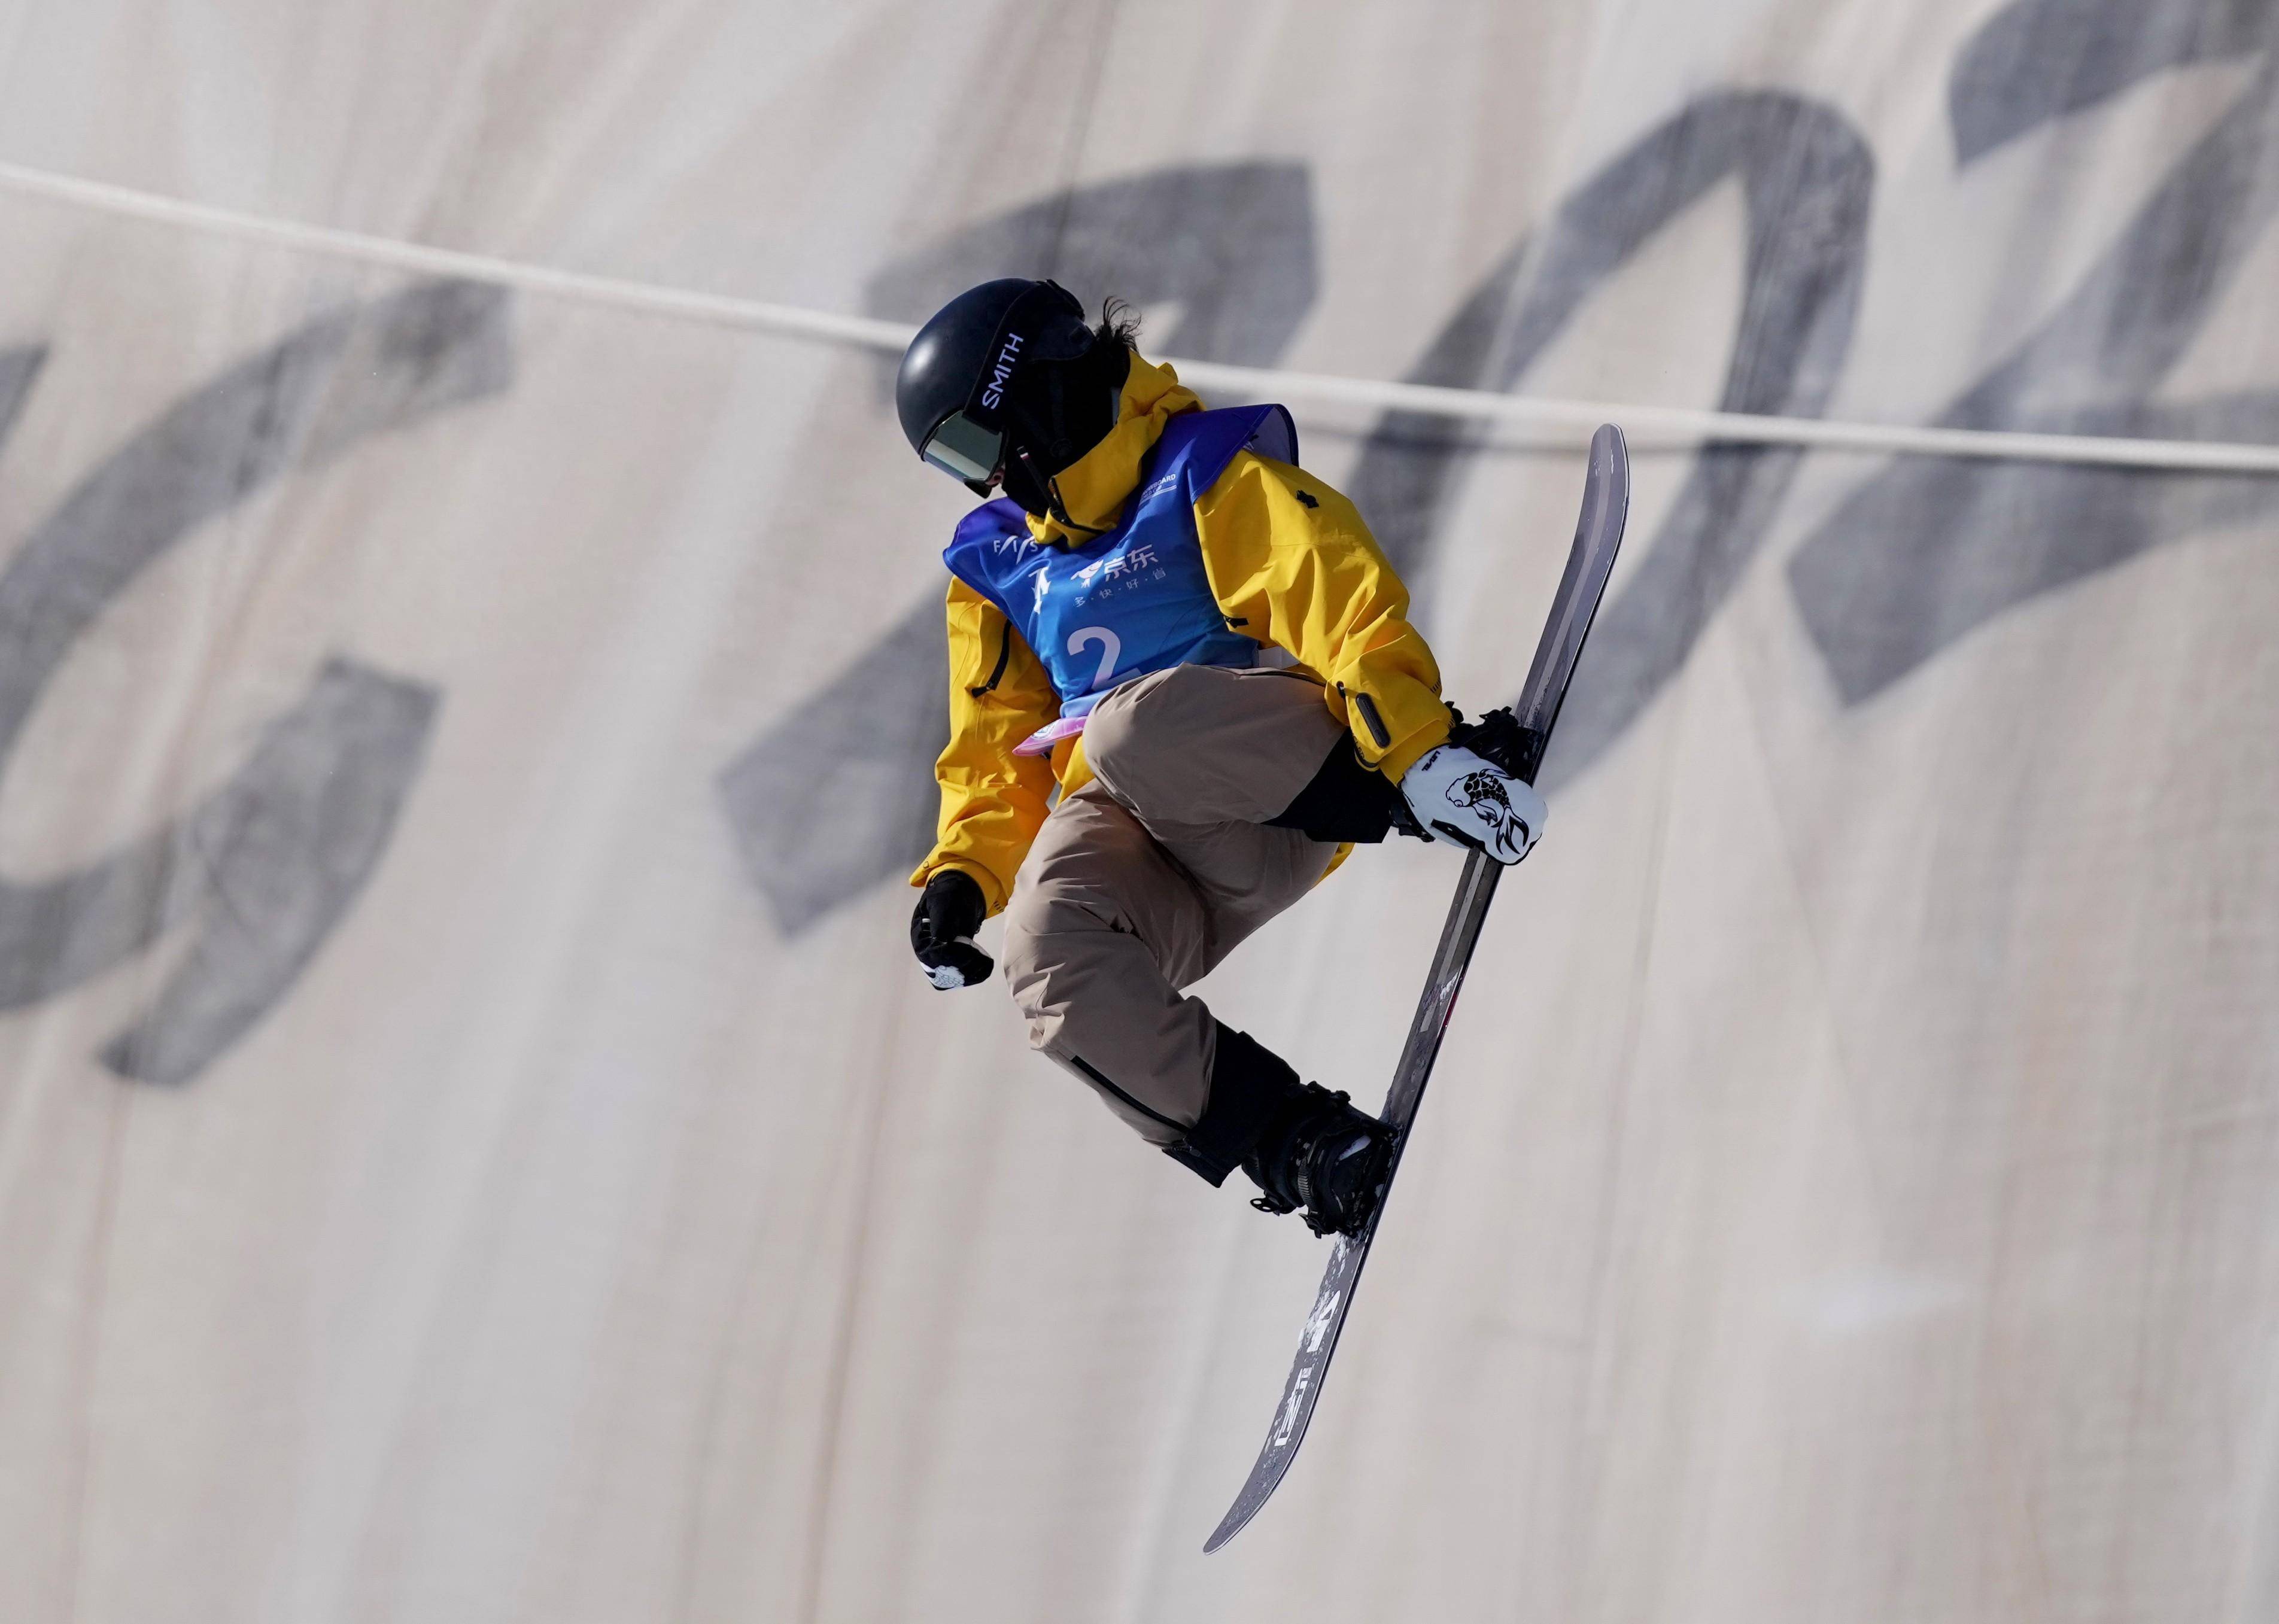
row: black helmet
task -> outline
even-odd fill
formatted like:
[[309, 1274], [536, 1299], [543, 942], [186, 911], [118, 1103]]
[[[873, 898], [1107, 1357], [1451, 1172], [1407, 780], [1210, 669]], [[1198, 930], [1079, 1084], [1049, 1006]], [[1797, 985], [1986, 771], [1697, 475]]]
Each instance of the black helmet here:
[[[1100, 411], [1086, 410], [1081, 425], [1070, 425], [1059, 372], [1069, 364], [1089, 360], [1100, 347], [1079, 300], [1053, 281], [1001, 278], [976, 287], [953, 299], [920, 328], [902, 357], [896, 382], [896, 407], [904, 434], [920, 456], [986, 497], [1013, 460], [1023, 463], [1021, 486], [1040, 485], [1096, 441], [1115, 421], [1112, 391], [1121, 387], [1123, 368], [1116, 367], [1103, 422]], [[1032, 388], [1041, 379], [1055, 387]]]

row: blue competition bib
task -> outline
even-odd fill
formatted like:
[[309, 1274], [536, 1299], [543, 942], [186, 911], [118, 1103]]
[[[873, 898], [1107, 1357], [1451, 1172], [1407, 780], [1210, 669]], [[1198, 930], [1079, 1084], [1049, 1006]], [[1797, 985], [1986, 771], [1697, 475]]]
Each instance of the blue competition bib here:
[[1040, 545], [1030, 537], [1023, 510], [1008, 498], [984, 503], [962, 520], [943, 558], [953, 573], [998, 607], [1043, 663], [1062, 701], [1063, 719], [1082, 716], [1109, 690], [1130, 678], [1188, 663], [1248, 668], [1256, 663], [1260, 645], [1229, 628], [1206, 578], [1193, 509], [1239, 451], [1249, 448], [1276, 461], [1296, 462], [1295, 431], [1284, 407], [1262, 405], [1182, 414], [1172, 418], [1142, 468], [1139, 486], [1119, 525], [1078, 548]]

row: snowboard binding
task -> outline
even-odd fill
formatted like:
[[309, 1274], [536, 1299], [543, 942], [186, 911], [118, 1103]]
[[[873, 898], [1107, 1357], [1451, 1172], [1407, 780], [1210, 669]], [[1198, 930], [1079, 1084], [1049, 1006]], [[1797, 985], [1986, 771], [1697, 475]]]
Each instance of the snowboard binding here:
[[1260, 1211], [1279, 1214], [1299, 1210], [1315, 1235], [1358, 1235], [1374, 1214], [1386, 1185], [1394, 1136], [1390, 1126], [1353, 1107], [1346, 1092], [1332, 1092], [1309, 1082], [1292, 1095], [1242, 1165], [1262, 1192], [1250, 1203]]
[[1450, 743], [1470, 750], [1515, 777], [1532, 784], [1548, 741], [1546, 735], [1522, 724], [1508, 706], [1491, 710], [1475, 721], [1467, 721], [1459, 709], [1450, 705], [1452, 719]]

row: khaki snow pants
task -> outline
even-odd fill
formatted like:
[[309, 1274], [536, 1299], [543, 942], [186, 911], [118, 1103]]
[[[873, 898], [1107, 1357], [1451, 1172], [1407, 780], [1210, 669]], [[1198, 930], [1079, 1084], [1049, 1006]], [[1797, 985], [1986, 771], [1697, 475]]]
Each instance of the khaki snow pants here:
[[1294, 831], [1265, 826], [1306, 787], [1343, 734], [1313, 679], [1290, 671], [1183, 665], [1126, 683], [1098, 704], [1082, 739], [1093, 779], [1062, 800], [1047, 818], [1018, 874], [1006, 915], [1004, 971], [1034, 1046], [1086, 1081], [1145, 1138], [1159, 1145], [1178, 1142], [1205, 1110], [1216, 1049], [1216, 1024], [1203, 1002], [1183, 993], [1251, 933], [1306, 893], [1324, 873], [1338, 848]]

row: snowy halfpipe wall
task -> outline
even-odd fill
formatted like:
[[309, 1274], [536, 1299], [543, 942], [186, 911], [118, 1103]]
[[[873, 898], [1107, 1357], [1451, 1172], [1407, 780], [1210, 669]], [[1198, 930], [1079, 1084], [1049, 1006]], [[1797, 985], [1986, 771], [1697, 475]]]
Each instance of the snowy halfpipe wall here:
[[[240, 240], [0, 188], [0, 1617], [27, 1620], [2251, 1620], [2279, 1606], [2279, 479], [1638, 442], [1631, 540], [1549, 763], [1553, 831], [1498, 906], [1308, 1449], [1275, 1505], [1224, 1555], [1198, 1551], [1254, 1453], [1317, 1269], [1318, 1246], [1149, 1153], [1025, 1046], [1001, 989], [936, 995], [907, 958], [903, 875], [927, 842], [941, 712], [939, 546], [963, 502], [901, 444], [879, 356]], [[1033, 272], [1140, 304], [1148, 353], [1478, 388], [1910, 425], [2279, 442], [2279, 4], [2266, 0], [997, 5], [21, 0], [0, 11], [0, 161], [243, 211], [700, 291], [909, 321], [974, 279]], [[1352, 493], [1411, 578], [1456, 700], [1479, 709], [1515, 688], [1568, 538], [1581, 442], [1301, 405], [1308, 463]], [[1379, 1098], [1457, 864], [1407, 843], [1364, 854], [1205, 985], [1213, 1006], [1334, 1086]]]

